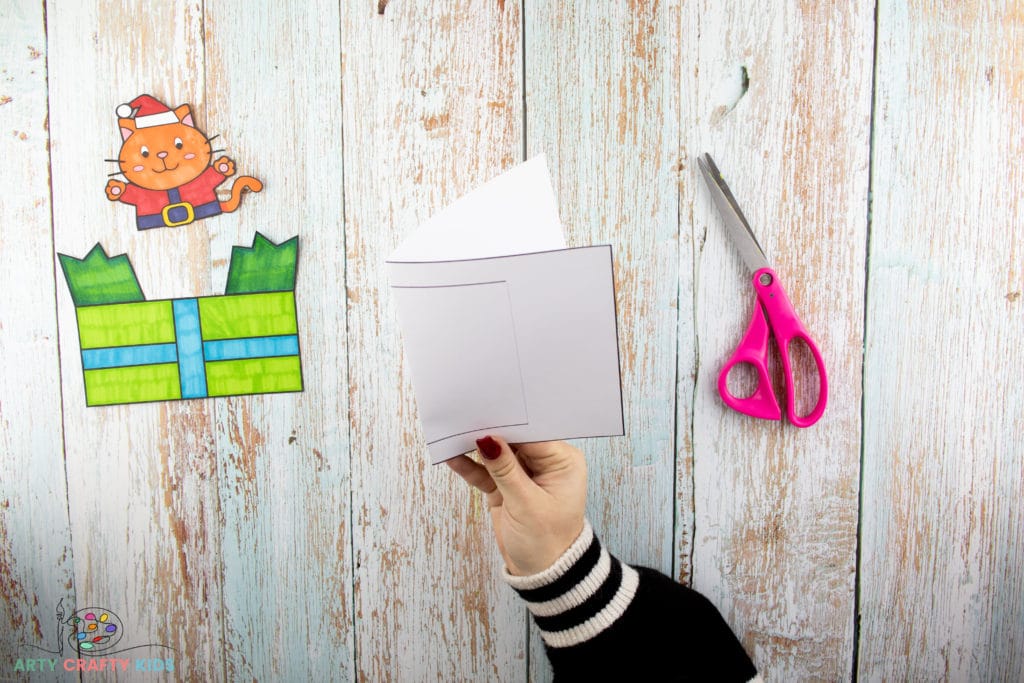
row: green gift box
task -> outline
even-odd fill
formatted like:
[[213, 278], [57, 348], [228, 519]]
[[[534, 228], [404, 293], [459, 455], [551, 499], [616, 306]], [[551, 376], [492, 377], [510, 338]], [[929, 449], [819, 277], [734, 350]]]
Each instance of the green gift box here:
[[[252, 248], [234, 248], [226, 295], [146, 301], [125, 255], [108, 258], [99, 244], [82, 260], [59, 255], [75, 301], [87, 406], [238, 395], [302, 391], [302, 380], [294, 290], [297, 237], [276, 246], [258, 233]], [[264, 291], [245, 291], [262, 287]]]

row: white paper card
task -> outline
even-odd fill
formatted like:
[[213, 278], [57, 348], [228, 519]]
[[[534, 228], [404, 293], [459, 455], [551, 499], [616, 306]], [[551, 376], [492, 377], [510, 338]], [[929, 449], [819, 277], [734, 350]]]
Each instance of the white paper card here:
[[[430, 239], [424, 241], [418, 231], [388, 262], [389, 274], [423, 430], [433, 464], [474, 449], [476, 439], [491, 433], [514, 443], [624, 434], [612, 267], [611, 246], [546, 249], [562, 239], [547, 169], [541, 158], [517, 167], [454, 204], [428, 223]], [[475, 233], [516, 232], [514, 236], [498, 234], [474, 237], [471, 244], [452, 244], [468, 232], [471, 219], [477, 220]], [[508, 248], [526, 250], [502, 254], [493, 253]], [[451, 225], [438, 219], [442, 216], [454, 217]]]

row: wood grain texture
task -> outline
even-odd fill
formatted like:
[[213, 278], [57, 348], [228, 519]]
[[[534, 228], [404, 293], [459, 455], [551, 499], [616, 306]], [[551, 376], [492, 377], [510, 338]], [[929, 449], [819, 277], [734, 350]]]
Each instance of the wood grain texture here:
[[[864, 274], [874, 19], [869, 4], [787, 3], [758, 6], [756, 13], [742, 3], [687, 3], [682, 23], [698, 57], [695, 67], [683, 70], [686, 169], [681, 182], [683, 231], [693, 230], [695, 324], [698, 367], [692, 414], [680, 416], [680, 426], [693, 432], [693, 494], [692, 583], [721, 609], [768, 680], [836, 680], [850, 677], [854, 639], [855, 556], [857, 532]], [[826, 358], [830, 390], [829, 406], [822, 420], [809, 429], [754, 419], [725, 408], [715, 388], [720, 368], [742, 338], [755, 300], [749, 274], [729, 240], [697, 169], [695, 156], [711, 152], [735, 194], [799, 314]], [[798, 376], [796, 382], [817, 383], [813, 373]], [[683, 527], [679, 546], [687, 547]]]
[[[57, 623], [60, 610], [69, 615], [74, 602], [73, 563], [63, 453], [63, 433], [60, 410], [39, 410], [40, 406], [54, 403], [60, 395], [56, 316], [53, 305], [54, 293], [49, 177], [49, 139], [47, 115], [45, 33], [42, 6], [36, 2], [7, 3], [1, 11], [5, 39], [0, 44], [0, 158], [4, 159], [4, 196], [0, 207], [0, 311], [0, 467], [0, 617], [5, 635], [0, 639], [0, 676], [7, 678], [17, 659], [49, 656], [61, 647]], [[61, 680], [61, 672], [48, 676], [49, 680]]]
[[1024, 299], [1024, 201], [1024, 120], [1024, 7], [1019, 3], [882, 3], [879, 8], [873, 206], [866, 346], [861, 641], [858, 669], [863, 680], [1022, 680], [1024, 674], [1024, 514], [1019, 498], [1024, 486], [1024, 396], [1020, 380], [1024, 375]]
[[214, 292], [223, 292], [232, 246], [251, 244], [257, 230], [276, 243], [299, 235], [296, 299], [304, 386], [302, 394], [232, 397], [216, 402], [217, 473], [224, 523], [221, 557], [217, 563], [223, 578], [224, 641], [222, 658], [228, 680], [278, 680], [353, 679], [352, 591], [345, 308], [343, 298], [345, 267], [342, 185], [341, 87], [338, 2], [264, 5], [257, 11], [250, 2], [205, 1], [206, 124], [240, 171], [265, 181], [262, 193], [246, 195], [238, 212], [209, 221]]
[[[134, 651], [140, 657], [174, 657], [176, 679], [223, 676], [220, 547], [221, 511], [218, 486], [213, 402], [187, 401], [86, 409], [74, 309], [64, 281], [57, 288], [68, 484], [68, 503], [74, 547], [74, 579], [78, 607], [99, 606], [114, 610], [123, 622], [122, 647], [155, 643], [165, 646]], [[111, 204], [104, 195], [105, 177], [121, 145], [114, 111], [117, 105], [147, 91], [165, 102], [188, 102], [201, 111], [203, 104], [202, 12], [198, 2], [124, 4], [105, 1], [94, 5], [48, 7], [47, 17], [54, 232], [55, 250], [81, 258], [97, 241], [111, 254], [128, 253], [146, 296], [151, 299], [210, 293], [209, 239], [205, 220], [183, 228], [137, 232], [131, 207]]]
[[[522, 680], [526, 664], [526, 610], [498, 579], [500, 564], [481, 495], [468, 489], [446, 466], [431, 467], [418, 423], [383, 262], [406, 233], [449, 202], [521, 160], [521, 13], [516, 2], [411, 2], [380, 4], [369, 1], [347, 5], [342, 17], [346, 241], [356, 629], [356, 675], [362, 680]], [[467, 330], [466, 344], [473, 344], [472, 330]]]
[[[678, 231], [676, 179], [678, 146], [678, 8], [675, 3], [526, 3], [526, 123], [528, 156], [547, 154], [569, 245], [612, 244], [626, 436], [579, 442], [587, 457], [589, 488], [588, 515], [608, 549], [625, 561], [672, 572], [674, 445], [677, 301]], [[532, 629], [531, 678], [546, 681], [551, 674], [536, 628]]]
[[[444, 467], [429, 467], [382, 261], [409, 231], [440, 208], [528, 155], [547, 154], [570, 243], [614, 245], [627, 437], [582, 442], [590, 467], [589, 517], [612, 551], [629, 562], [658, 567], [710, 596], [770, 680], [1019, 680], [1024, 678], [1024, 438], [1024, 349], [1018, 340], [1024, 328], [1024, 9], [1019, 2], [879, 3], [815, 3], [679, 2], [577, 3], [338, 0], [253, 5], [235, 0], [15, 2], [0, 7], [0, 291], [0, 620], [0, 679], [15, 678], [14, 661], [57, 649], [56, 610], [100, 605], [123, 618], [127, 645], [160, 644], [127, 656], [175, 657], [174, 675], [126, 674], [127, 680], [549, 680], [546, 658], [521, 604], [505, 585], [483, 501]], [[112, 254], [128, 253], [148, 299], [221, 293], [232, 246], [249, 244], [257, 230], [278, 242], [299, 233], [298, 317], [305, 392], [299, 394], [85, 408], [75, 311], [55, 253], [82, 256], [98, 241]], [[752, 289], [692, 161], [703, 150], [714, 154], [828, 364], [831, 402], [821, 422], [807, 430], [749, 419], [725, 409], [714, 390], [718, 371], [750, 320]], [[145, 91], [172, 105], [186, 102], [240, 170], [266, 180], [264, 193], [245, 196], [240, 211], [175, 229], [136, 231], [132, 208], [107, 202], [102, 188], [120, 142], [113, 108]]]

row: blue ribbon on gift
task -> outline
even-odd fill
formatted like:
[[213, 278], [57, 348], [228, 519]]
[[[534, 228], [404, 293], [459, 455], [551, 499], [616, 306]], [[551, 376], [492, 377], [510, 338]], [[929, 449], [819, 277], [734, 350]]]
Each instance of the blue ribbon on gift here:
[[83, 369], [88, 370], [168, 363], [178, 363], [182, 398], [202, 398], [207, 396], [205, 362], [297, 355], [299, 350], [297, 334], [209, 341], [202, 341], [199, 320], [198, 299], [178, 299], [172, 302], [176, 336], [176, 343], [138, 345], [82, 350]]

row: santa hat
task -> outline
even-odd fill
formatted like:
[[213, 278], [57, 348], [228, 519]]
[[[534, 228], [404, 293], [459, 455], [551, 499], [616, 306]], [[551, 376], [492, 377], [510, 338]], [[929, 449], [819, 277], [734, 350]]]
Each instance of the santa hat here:
[[165, 105], [150, 95], [144, 94], [133, 99], [130, 103], [120, 104], [116, 109], [116, 114], [122, 118], [133, 118], [137, 129], [179, 122], [178, 116]]

